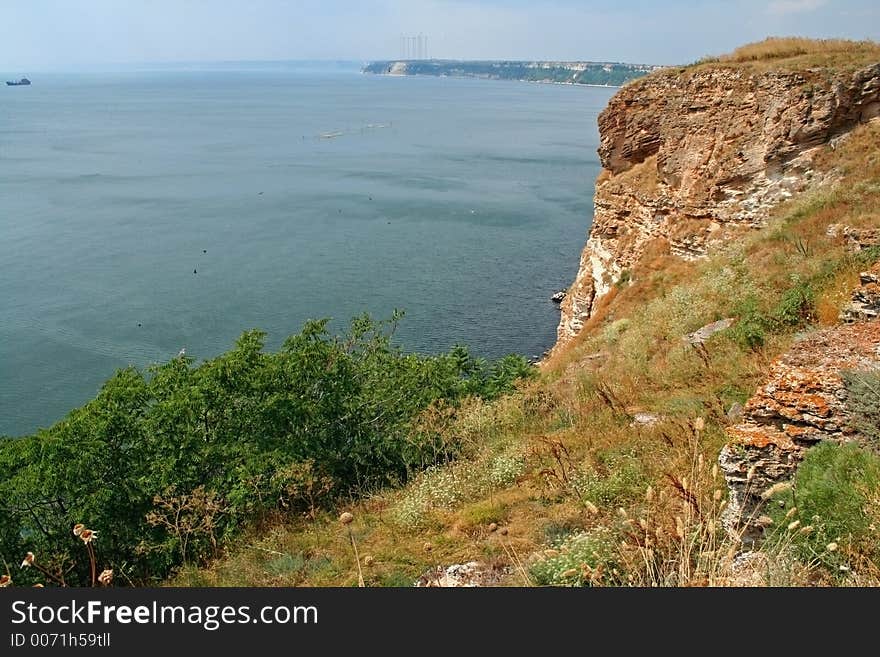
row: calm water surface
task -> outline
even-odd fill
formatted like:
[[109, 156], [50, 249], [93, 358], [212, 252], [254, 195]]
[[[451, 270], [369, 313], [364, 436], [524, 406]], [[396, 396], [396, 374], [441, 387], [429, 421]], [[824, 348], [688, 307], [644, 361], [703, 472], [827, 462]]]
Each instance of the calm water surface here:
[[332, 317], [335, 330], [361, 311], [386, 318], [396, 306], [407, 312], [397, 338], [408, 351], [436, 352], [462, 342], [481, 356], [494, 357], [511, 352], [537, 356], [553, 344], [559, 311], [547, 298], [572, 280], [590, 220], [593, 182], [598, 172], [596, 118], [614, 90], [493, 81], [363, 76], [356, 72], [289, 70], [221, 70], [32, 76], [32, 87], [0, 88], [0, 434], [19, 435], [50, 425], [93, 396], [116, 368], [167, 360], [183, 347], [198, 360], [226, 351], [245, 328], [263, 328], [272, 350], [310, 318]]

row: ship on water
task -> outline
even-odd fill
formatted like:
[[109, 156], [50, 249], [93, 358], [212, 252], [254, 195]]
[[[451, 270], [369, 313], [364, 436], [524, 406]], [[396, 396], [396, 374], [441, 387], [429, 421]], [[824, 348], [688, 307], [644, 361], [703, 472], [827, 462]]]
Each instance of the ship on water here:
[[24, 77], [19, 80], [15, 81], [6, 81], [6, 86], [27, 86], [31, 85], [31, 81], [28, 78]]

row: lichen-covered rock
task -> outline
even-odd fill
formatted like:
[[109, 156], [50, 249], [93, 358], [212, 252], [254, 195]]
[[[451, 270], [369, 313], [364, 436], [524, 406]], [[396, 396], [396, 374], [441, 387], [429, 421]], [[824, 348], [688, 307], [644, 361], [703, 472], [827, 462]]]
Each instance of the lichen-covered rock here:
[[859, 229], [839, 224], [833, 224], [828, 227], [826, 232], [829, 237], [834, 237], [843, 238], [851, 251], [858, 252], [864, 249], [873, 247], [880, 246], [880, 229]]
[[759, 71], [729, 66], [657, 73], [629, 84], [616, 94], [599, 118], [601, 142], [598, 152], [605, 170], [596, 183], [594, 219], [575, 280], [562, 304], [557, 344], [564, 344], [579, 332], [621, 273], [639, 262], [648, 245], [662, 239], [671, 253], [689, 259], [703, 256], [709, 244], [721, 238], [730, 228], [762, 226], [773, 206], [825, 178], [811, 166], [819, 146], [832, 142], [860, 123], [880, 116], [880, 63], [855, 72], [816, 69], [797, 72]]

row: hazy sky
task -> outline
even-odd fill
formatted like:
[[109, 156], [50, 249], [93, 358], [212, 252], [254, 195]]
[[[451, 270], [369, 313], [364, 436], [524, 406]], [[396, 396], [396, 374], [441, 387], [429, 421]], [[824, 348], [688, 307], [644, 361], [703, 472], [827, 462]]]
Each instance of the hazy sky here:
[[771, 35], [799, 35], [880, 40], [880, 0], [672, 0], [664, 2], [641, 0], [33, 0], [0, 0], [0, 71], [26, 71], [149, 62], [288, 59], [375, 59], [400, 57], [400, 34], [428, 34], [430, 56], [447, 58], [608, 60], [666, 64], [690, 62], [706, 54], [719, 54], [741, 44]]

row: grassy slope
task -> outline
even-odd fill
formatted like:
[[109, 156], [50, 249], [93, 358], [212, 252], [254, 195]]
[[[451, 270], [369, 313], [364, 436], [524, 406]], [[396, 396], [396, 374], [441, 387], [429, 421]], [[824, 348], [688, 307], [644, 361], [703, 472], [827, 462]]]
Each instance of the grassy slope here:
[[[713, 465], [723, 441], [727, 410], [735, 402], [744, 402], [764, 377], [770, 360], [786, 349], [798, 331], [834, 323], [866, 262], [847, 253], [842, 241], [825, 236], [829, 223], [877, 227], [880, 222], [880, 123], [860, 127], [835, 150], [826, 149], [819, 158], [819, 168], [838, 170], [845, 182], [834, 187], [816, 189], [779, 208], [767, 227], [724, 242], [706, 262], [689, 263], [667, 256], [659, 243], [632, 272], [632, 282], [613, 291], [579, 337], [544, 366], [540, 380], [494, 404], [474, 405], [464, 419], [450, 424], [440, 413], [424, 418], [469, 441], [469, 458], [428, 473], [402, 490], [382, 492], [346, 509], [354, 514], [353, 529], [367, 585], [410, 585], [421, 573], [436, 565], [481, 560], [509, 568], [505, 584], [676, 584], [725, 583], [726, 572], [716, 519], [723, 502], [723, 482]], [[332, 515], [309, 518], [287, 518], [257, 535], [242, 536], [226, 557], [207, 568], [183, 571], [173, 583], [180, 585], [357, 585], [358, 570], [347, 531]], [[684, 343], [681, 336], [711, 321], [730, 316], [751, 318], [749, 323], [710, 338], [705, 359]], [[659, 420], [651, 426], [632, 422], [638, 412], [654, 414]], [[792, 303], [805, 288], [812, 297], [812, 304]]]

